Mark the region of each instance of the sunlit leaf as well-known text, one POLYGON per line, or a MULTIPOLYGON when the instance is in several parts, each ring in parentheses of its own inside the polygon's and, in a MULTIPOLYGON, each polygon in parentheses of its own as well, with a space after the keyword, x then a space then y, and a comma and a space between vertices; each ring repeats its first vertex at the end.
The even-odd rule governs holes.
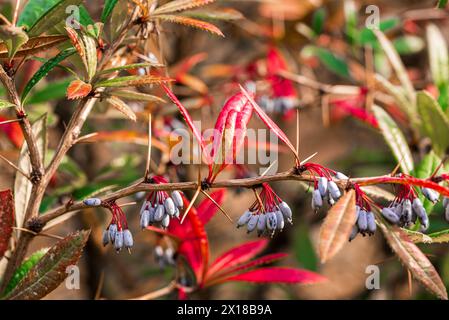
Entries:
POLYGON ((405 266, 420 283, 431 292, 441 299, 448 300, 446 289, 440 277, 434 267, 428 259, 422 252, 408 237, 403 231, 396 227, 391 226, 381 222, 379 225, 387 241, 393 250, 405 266))
POLYGON ((135 63, 137 64, 132 64, 116 67, 100 71, 98 74, 101 75, 107 74, 119 71, 126 70, 143 68, 152 67, 160 67, 164 66, 162 64, 154 63, 135 63))
POLYGON ((110 92, 110 94, 118 97, 130 100, 152 102, 165 103, 165 100, 157 96, 130 90, 115 90, 110 92))
MULTIPOLYGON (((67 36, 62 36, 56 35, 58 36, 46 36, 31 38, 23 45, 20 48, 16 53, 14 57, 17 58, 21 58, 39 53, 53 47, 63 43, 67 40, 67 36)), ((8 49, 5 43, 0 43, 0 59, 4 59, 8 58, 8 49)))
POLYGON ((404 136, 400 129, 392 118, 381 107, 374 105, 373 110, 374 114, 379 124, 379 127, 384 138, 386 142, 389 146, 393 154, 400 165, 403 172, 408 174, 413 170, 414 166, 413 159, 410 151, 408 145, 407 141, 404 136))
POLYGON ((351 189, 351 190, 345 193, 329 211, 320 229, 319 252, 321 262, 324 263, 333 257, 338 253, 345 243, 347 243, 352 229, 357 218, 355 203, 355 191, 351 189))
POLYGON ((154 11, 154 14, 164 14, 187 10, 206 5, 211 3, 215 1, 216 0, 175 0, 170 2, 169 2, 161 6, 154 11))
POLYGON ((448 149, 449 145, 449 121, 447 116, 443 112, 437 101, 428 93, 423 91, 417 93, 417 101, 418 111, 421 117, 422 123, 422 132, 431 139, 433 148, 438 155, 443 156, 448 149))
POLYGON ((84 81, 80 80, 73 80, 67 89, 67 98, 70 100, 78 99, 86 97, 92 90, 92 88, 91 84, 85 83, 84 81))
POLYGON ((7 297, 7 299, 14 300, 36 300, 44 297, 59 286, 60 284, 68 275, 66 268, 70 266, 76 265, 81 255, 83 249, 89 237, 90 231, 80 231, 66 237, 53 246, 48 251, 28 273, 7 297))
POLYGON ((159 84, 169 82, 173 80, 165 77, 147 75, 142 76, 134 76, 118 77, 113 79, 105 80, 99 82, 95 84, 95 88, 104 87, 135 87, 147 85, 152 84, 159 84))
POLYGON ((3 257, 8 248, 13 229, 15 217, 14 210, 14 202, 13 195, 11 190, 0 191, 0 259, 3 257))
POLYGON ((184 25, 191 27, 197 28, 201 30, 210 32, 217 35, 224 37, 224 35, 219 28, 212 24, 211 23, 199 20, 184 16, 172 15, 157 15, 156 17, 161 20, 184 25))
POLYGON ((232 8, 222 8, 218 9, 200 10, 189 11, 182 14, 186 16, 203 20, 222 20, 226 21, 244 19, 242 13, 232 8))
POLYGON ((116 109, 123 114, 129 119, 135 122, 137 119, 136 115, 132 109, 124 102, 120 99, 116 97, 111 97, 106 99, 106 102, 113 106, 116 109))

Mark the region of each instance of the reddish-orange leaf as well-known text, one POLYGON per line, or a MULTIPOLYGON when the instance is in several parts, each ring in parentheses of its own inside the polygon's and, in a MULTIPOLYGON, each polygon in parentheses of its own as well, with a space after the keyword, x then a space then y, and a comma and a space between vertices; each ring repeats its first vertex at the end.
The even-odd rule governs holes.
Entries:
POLYGON ((157 15, 156 17, 162 20, 180 24, 200 29, 206 31, 208 31, 214 34, 224 37, 224 35, 219 28, 212 24, 207 22, 187 17, 174 15, 157 15))
POLYGON ((1 259, 8 248, 10 239, 12 234, 14 222, 14 203, 13 196, 11 190, 0 191, 0 257, 1 259))
POLYGON ((338 252, 348 240, 352 229, 357 219, 355 203, 355 190, 351 190, 342 196, 342 197, 329 211, 326 218, 321 227, 319 241, 319 252, 322 264, 324 263, 338 253, 338 252))
POLYGON ((67 89, 67 98, 70 100, 78 99, 86 97, 92 90, 92 85, 84 82, 85 81, 79 80, 75 80, 70 83, 70 84, 67 89))

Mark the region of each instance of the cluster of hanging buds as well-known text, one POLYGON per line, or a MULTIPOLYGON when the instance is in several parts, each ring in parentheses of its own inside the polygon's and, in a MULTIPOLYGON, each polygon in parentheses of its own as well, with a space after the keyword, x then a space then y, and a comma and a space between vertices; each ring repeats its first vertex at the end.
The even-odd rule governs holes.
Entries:
POLYGON ((326 200, 331 207, 341 196, 341 192, 337 184, 333 181, 333 177, 340 180, 348 180, 349 178, 343 174, 324 167, 318 164, 312 163, 306 163, 301 166, 300 170, 303 172, 308 171, 315 176, 314 189, 312 195, 312 200, 311 205, 314 211, 318 211, 323 205, 326 200))
POLYGON ((157 245, 154 250, 154 257, 157 263, 161 269, 164 269, 169 266, 175 266, 175 252, 173 248, 169 247, 165 248, 160 245, 157 245))
POLYGON ((257 199, 253 204, 239 219, 237 223, 237 229, 245 225, 247 226, 247 234, 257 229, 258 236, 267 235, 273 237, 276 231, 282 231, 285 225, 285 221, 286 221, 292 224, 292 212, 290 208, 272 189, 267 183, 262 183, 262 190, 258 196, 256 192, 257 199))
MULTIPOLYGON (((422 202, 418 197, 414 189, 407 185, 400 185, 397 196, 389 206, 382 209, 382 214, 385 219, 391 223, 403 227, 408 227, 412 224, 416 224, 417 219, 420 223, 420 231, 423 232, 427 230, 429 226, 429 221, 427 213, 422 202)), ((427 188, 421 188, 423 195, 434 204, 438 202, 439 194, 434 190, 427 188)))
POLYGON ((132 234, 128 228, 128 225, 126 217, 121 207, 117 205, 115 201, 104 202, 97 198, 90 198, 85 200, 84 199, 84 204, 90 206, 94 206, 96 207, 101 206, 106 208, 110 210, 112 214, 111 222, 103 233, 102 241, 104 246, 108 245, 110 242, 118 253, 124 248, 128 249, 129 253, 134 243, 132 234))
POLYGON ((370 236, 374 234, 377 228, 374 214, 371 210, 371 206, 368 199, 364 193, 357 184, 354 184, 354 187, 356 195, 356 213, 357 217, 356 222, 353 227, 349 240, 351 242, 360 232, 363 236, 368 235, 370 236))
MULTIPOLYGON (((173 191, 170 196, 166 191, 151 191, 148 195, 142 206, 140 213, 140 225, 142 229, 146 228, 150 225, 156 225, 164 229, 168 228, 171 218, 180 218, 180 212, 183 208, 183 199, 180 191, 173 191)), ((167 183, 168 181, 164 177, 158 176, 152 177, 152 183, 167 183)))

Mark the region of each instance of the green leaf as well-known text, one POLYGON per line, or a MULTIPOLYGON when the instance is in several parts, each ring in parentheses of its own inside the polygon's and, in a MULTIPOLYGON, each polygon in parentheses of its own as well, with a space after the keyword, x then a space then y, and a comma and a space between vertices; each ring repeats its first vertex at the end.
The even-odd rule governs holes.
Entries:
POLYGON ((400 129, 392 118, 388 114, 385 110, 375 104, 373 107, 373 112, 379 124, 379 127, 383 136, 385 140, 389 146, 394 156, 399 163, 403 172, 409 174, 413 170, 414 166, 413 159, 407 142, 403 134, 400 129))
POLYGON ((80 11, 80 23, 81 25, 86 27, 89 25, 94 25, 95 23, 84 5, 81 4, 79 7, 80 11))
POLYGON ((0 99, 0 109, 14 107, 15 105, 10 102, 6 100, 0 99))
MULTIPOLYGON (((428 153, 416 167, 413 173, 414 176, 421 179, 428 179, 433 173, 441 163, 441 159, 433 152, 428 153)), ((432 210, 433 206, 432 202, 427 199, 421 192, 419 196, 427 212, 430 214, 432 210)))
POLYGON ((19 284, 19 283, 28 273, 39 261, 45 254, 48 250, 48 248, 44 248, 35 252, 28 258, 22 263, 20 267, 16 269, 3 294, 1 295, 6 296, 19 284))
POLYGON ((88 75, 88 81, 90 82, 95 75, 97 71, 97 51, 96 42, 94 38, 86 33, 82 32, 81 37, 84 44, 85 51, 86 57, 86 67, 88 75))
POLYGON ((423 40, 419 37, 410 35, 407 35, 396 38, 393 42, 393 45, 398 53, 401 55, 415 54, 419 52, 423 49, 425 45, 423 40))
POLYGON ((79 231, 64 238, 51 248, 48 251, 28 273, 18 285, 13 290, 7 297, 7 299, 14 300, 36 300, 44 297, 59 286, 60 284, 68 275, 66 271, 67 267, 76 265, 81 255, 83 249, 89 237, 90 231, 79 231))
POLYGON ((446 110, 448 106, 449 96, 448 98, 449 75, 449 61, 448 50, 445 39, 438 27, 433 24, 429 24, 426 29, 429 61, 432 78, 440 93, 439 101, 443 109, 446 110))
POLYGON ((349 68, 346 62, 341 58, 337 56, 330 51, 326 49, 313 46, 309 46, 303 49, 303 54, 307 56, 316 56, 320 60, 322 64, 332 72, 342 77, 350 78, 349 68))
POLYGON ((22 12, 19 18, 18 25, 26 27, 28 31, 29 36, 38 36, 47 31, 68 17, 66 10, 68 6, 81 4, 84 0, 29 0, 22 12))
POLYGON ((137 91, 125 90, 119 90, 115 91, 111 91, 110 93, 111 95, 130 100, 141 101, 156 102, 163 103, 166 101, 165 100, 157 96, 138 92, 137 91))
POLYGON ((358 21, 357 18, 357 11, 355 2, 352 0, 345 0, 344 3, 345 25, 345 31, 348 38, 351 44, 358 43, 359 33, 357 26, 358 21))
POLYGON ((295 255, 297 260, 301 266, 309 270, 314 271, 318 271, 318 259, 316 255, 315 250, 311 241, 309 231, 306 224, 302 222, 296 231, 295 242, 295 255))
POLYGON ((118 1, 119 0, 106 0, 104 6, 101 16, 101 21, 105 24, 107 20, 112 13, 112 12, 118 1))
POLYGON ((448 243, 449 241, 449 229, 448 229, 446 230, 445 230, 429 234, 428 236, 432 239, 432 243, 448 243))
POLYGON ((447 6, 448 0, 438 0, 438 4, 437 7, 441 9, 445 8, 446 4, 447 6))
MULTIPOLYGON (((373 46, 377 46, 377 41, 376 36, 372 29, 364 27, 360 33, 360 41, 362 45, 365 45, 369 44, 373 46)), ((383 32, 385 32, 399 25, 401 21, 399 18, 390 18, 392 19, 387 19, 380 21, 379 26, 379 30, 383 32)))
MULTIPOLYGON (((28 179, 28 178, 17 172, 15 179, 14 188, 14 196, 16 220, 16 227, 23 227, 24 219, 26 210, 30 197, 32 188, 32 184, 28 179)), ((45 114, 32 125, 32 130, 37 142, 37 147, 42 158, 44 159, 47 147, 47 116, 45 114)), ((28 147, 26 143, 24 143, 20 152, 19 158, 17 166, 23 172, 29 175, 31 172, 31 166, 28 147)), ((21 232, 17 231, 18 235, 21 232)))
POLYGON ((443 112, 437 101, 428 93, 423 91, 417 93, 417 101, 418 111, 421 117, 422 123, 422 132, 431 139, 433 148, 438 156, 443 157, 449 146, 449 121, 447 117, 443 112))
POLYGON ((61 99, 65 98, 68 85, 70 84, 73 79, 69 78, 70 79, 64 79, 59 81, 53 82, 46 84, 42 90, 36 91, 27 99, 27 104, 38 104, 61 99))
POLYGON ((54 68, 60 63, 68 57, 74 54, 76 50, 72 48, 63 51, 53 58, 49 59, 46 63, 44 63, 28 82, 22 94, 21 99, 23 103, 34 86, 50 72, 54 68))
POLYGON ((24 44, 28 42, 29 38, 22 28, 13 26, 8 26, 0 26, 0 38, 5 44, 8 50, 8 57, 13 58, 17 52, 24 44))
POLYGON ((326 19, 327 13, 325 8, 320 8, 314 12, 312 19, 312 28, 316 35, 317 35, 321 34, 324 26, 324 23, 326 19))

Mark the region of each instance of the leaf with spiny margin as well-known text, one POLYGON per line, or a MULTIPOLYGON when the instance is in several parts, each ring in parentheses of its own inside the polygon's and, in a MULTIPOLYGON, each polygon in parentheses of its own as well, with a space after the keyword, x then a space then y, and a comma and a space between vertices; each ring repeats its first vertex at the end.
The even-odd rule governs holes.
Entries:
POLYGON ((130 90, 115 90, 110 92, 110 94, 124 99, 131 100, 141 101, 154 102, 158 102, 162 103, 166 102, 165 100, 157 96, 139 92, 130 90))
POLYGON ((86 97, 92 90, 92 85, 84 82, 85 81, 79 80, 73 80, 67 89, 67 97, 69 100, 80 99, 86 97))
POLYGON ((112 13, 112 12, 118 1, 119 0, 106 0, 104 6, 101 16, 101 21, 104 23, 108 22, 107 21, 107 20, 112 13))
POLYGON ((0 27, 0 38, 7 47, 8 51, 8 58, 13 58, 17 52, 29 39, 28 35, 24 32, 22 28, 13 26, 4 25, 0 27))
POLYGON ((393 250, 402 262, 417 280, 432 293, 436 295, 438 298, 446 300, 448 299, 446 289, 440 277, 434 267, 425 255, 409 238, 406 233, 397 227, 388 224, 384 222, 380 214, 376 212, 379 221, 379 225, 388 243, 393 250))
POLYGON ((11 279, 7 285, 5 290, 2 296, 7 296, 19 283, 28 273, 39 261, 47 252, 49 248, 44 248, 35 252, 22 263, 20 267, 16 269, 11 279))
POLYGON ((6 298, 10 300, 36 300, 44 297, 59 286, 68 274, 66 273, 67 267, 76 265, 81 255, 83 249, 89 237, 90 231, 79 231, 61 240, 48 250, 48 251, 30 271, 10 294, 6 298))
POLYGON ((95 86, 96 88, 105 87, 107 88, 112 87, 135 87, 153 84, 159 84, 169 82, 174 80, 164 77, 148 75, 143 76, 131 76, 119 77, 112 79, 104 80, 96 83, 95 86))
POLYGON ((135 122, 137 119, 136 115, 132 109, 124 102, 120 99, 116 97, 111 97, 106 99, 106 101, 110 104, 116 109, 123 114, 129 119, 135 122))
POLYGON ((433 148, 438 156, 443 157, 449 146, 449 119, 443 112, 437 101, 428 93, 425 91, 417 92, 417 100, 418 112, 421 117, 422 123, 422 132, 431 139, 433 148))
POLYGON ((346 242, 347 243, 357 218, 355 196, 355 191, 351 189, 343 195, 329 211, 320 229, 319 244, 319 253, 321 262, 324 263, 337 254, 346 242))
POLYGON ((409 174, 414 168, 414 164, 412 155, 407 142, 403 134, 400 129, 395 122, 389 115, 387 112, 380 107, 374 104, 373 108, 373 112, 379 124, 380 130, 386 142, 389 146, 394 156, 400 165, 403 172, 409 174))
POLYGON ((154 12, 155 15, 160 14, 165 14, 177 12, 191 9, 209 4, 215 1, 216 0, 176 0, 165 4, 156 9, 154 12))
POLYGON ((152 67, 161 67, 165 66, 163 64, 155 63, 135 63, 137 64, 132 64, 116 67, 100 71, 98 74, 101 75, 107 74, 119 71, 126 70, 143 68, 152 67))
MULTIPOLYGON (((39 37, 31 38, 23 45, 20 48, 14 55, 15 58, 21 58, 39 53, 55 46, 61 44, 67 40, 66 36, 57 35, 55 36, 43 36, 39 37)), ((0 59, 4 59, 8 58, 8 49, 5 43, 1 42, 0 45, 0 59)))
MULTIPOLYGON (((23 226, 26 210, 30 197, 32 188, 32 184, 28 178, 17 172, 16 174, 14 186, 14 196, 16 220, 16 226, 20 228, 23 226)), ((35 122, 32 126, 32 131, 36 140, 38 150, 43 160, 44 158, 47 147, 47 130, 46 125, 47 119, 47 115, 45 114, 37 120, 35 122)), ((23 172, 29 175, 31 172, 31 165, 28 146, 24 143, 20 152, 19 158, 17 166, 23 172)), ((20 230, 16 230, 16 234, 20 234, 20 230)))
POLYGON ((26 98, 35 85, 46 76, 47 76, 49 72, 68 57, 74 54, 75 50, 71 48, 65 50, 61 52, 56 56, 50 59, 42 65, 39 69, 27 83, 21 97, 22 102, 24 102, 26 98))
POLYGON ((14 210, 14 201, 12 192, 8 189, 9 190, 0 191, 0 259, 3 257, 8 248, 13 229, 15 217, 14 210))
POLYGON ((219 28, 212 24, 204 21, 199 20, 184 16, 172 15, 158 15, 153 17, 156 18, 166 21, 174 23, 176 23, 184 25, 191 27, 197 28, 201 30, 210 32, 217 35, 224 37, 224 35, 219 28))
POLYGON ((85 0, 30 0, 24 8, 19 18, 18 25, 28 27, 27 33, 31 36, 38 36, 52 28, 52 27, 65 20, 68 16, 66 12, 67 7, 80 4, 85 0))
POLYGON ((95 76, 97 69, 97 51, 96 42, 94 38, 87 34, 83 32, 82 31, 81 36, 84 45, 86 57, 86 67, 88 75, 88 81, 91 81, 94 76, 95 76))
POLYGON ((219 8, 221 9, 200 10, 196 10, 183 13, 184 16, 186 16, 203 20, 220 20, 227 21, 243 19, 244 17, 242 13, 232 8, 219 8))

